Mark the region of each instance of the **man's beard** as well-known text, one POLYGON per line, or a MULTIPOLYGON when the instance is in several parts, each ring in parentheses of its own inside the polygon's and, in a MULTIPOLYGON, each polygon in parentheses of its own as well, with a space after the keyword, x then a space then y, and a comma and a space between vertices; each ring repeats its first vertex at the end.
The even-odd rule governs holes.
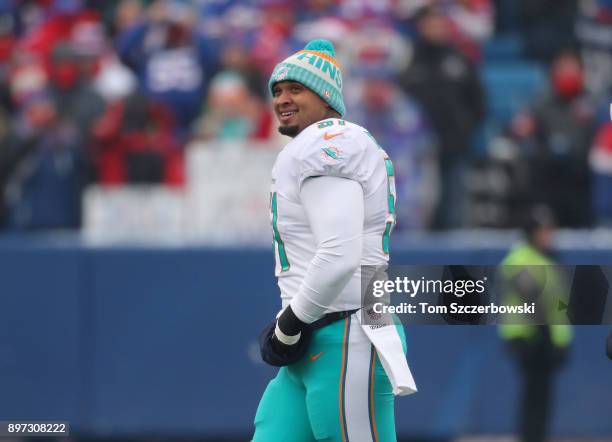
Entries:
POLYGON ((279 133, 293 138, 299 134, 299 125, 285 126, 280 125, 278 128, 279 133))

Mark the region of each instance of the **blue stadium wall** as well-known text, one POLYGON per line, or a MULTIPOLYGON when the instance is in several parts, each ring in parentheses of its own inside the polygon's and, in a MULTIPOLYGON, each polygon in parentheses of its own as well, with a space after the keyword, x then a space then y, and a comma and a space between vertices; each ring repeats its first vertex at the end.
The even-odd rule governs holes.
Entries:
MULTIPOLYGON (((270 249, 195 249, 93 248, 44 242, 0 241, 0 420, 24 419, 69 420, 76 433, 92 436, 233 436, 250 434, 258 399, 275 371, 259 362, 256 339, 259 330, 278 310, 278 301, 270 249)), ((396 401, 398 434, 409 436, 446 437, 463 434, 511 433, 514 428, 518 379, 493 327, 458 327, 420 326, 407 329, 408 355, 420 392, 396 401)), ((577 327, 570 363, 558 379, 553 429, 557 435, 612 436, 612 362, 605 358, 603 348, 608 327, 577 327)), ((464 250, 439 248, 394 250, 394 263, 495 264, 503 256, 504 250, 464 250)), ((612 252, 565 252, 561 259, 567 263, 612 263, 612 252)))

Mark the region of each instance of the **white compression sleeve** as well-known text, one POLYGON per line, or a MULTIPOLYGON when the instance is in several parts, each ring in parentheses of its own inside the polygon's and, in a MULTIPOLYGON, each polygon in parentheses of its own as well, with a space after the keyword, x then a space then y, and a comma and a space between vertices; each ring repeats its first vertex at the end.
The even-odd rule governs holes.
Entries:
POLYGON ((356 181, 338 177, 321 176, 307 179, 303 184, 300 193, 301 200, 313 233, 317 250, 309 266, 298 292, 290 303, 293 311, 302 322, 311 323, 323 316, 326 309, 336 298, 346 285, 361 263, 364 214, 364 198, 362 186, 356 181))

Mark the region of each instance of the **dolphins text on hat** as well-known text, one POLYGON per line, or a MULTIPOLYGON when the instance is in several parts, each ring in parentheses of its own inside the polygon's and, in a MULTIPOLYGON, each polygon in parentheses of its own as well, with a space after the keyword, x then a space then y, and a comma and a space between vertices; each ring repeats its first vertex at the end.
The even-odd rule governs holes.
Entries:
POLYGON ((297 57, 299 61, 306 59, 309 63, 311 65, 320 70, 324 73, 327 73, 332 80, 334 80, 338 88, 342 88, 342 80, 340 68, 332 62, 320 56, 313 52, 309 51, 301 51, 297 57))

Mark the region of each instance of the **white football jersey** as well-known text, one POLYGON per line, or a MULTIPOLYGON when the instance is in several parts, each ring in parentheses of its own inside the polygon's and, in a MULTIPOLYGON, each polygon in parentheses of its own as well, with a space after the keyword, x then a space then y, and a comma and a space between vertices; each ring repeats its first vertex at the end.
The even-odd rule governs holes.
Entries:
MULTIPOLYGON (((365 128, 340 119, 328 119, 316 123, 306 128, 279 153, 272 171, 271 199, 270 204, 276 266, 275 273, 278 279, 283 309, 297 292, 316 251, 316 244, 300 200, 300 187, 307 178, 319 176, 335 176, 355 180, 362 185, 364 196, 364 215, 362 265, 384 265, 388 263, 389 237, 395 223, 395 187, 393 165, 385 152, 365 128)), ((361 303, 361 271, 359 268, 333 303, 328 308, 329 312, 359 308, 361 303)))

